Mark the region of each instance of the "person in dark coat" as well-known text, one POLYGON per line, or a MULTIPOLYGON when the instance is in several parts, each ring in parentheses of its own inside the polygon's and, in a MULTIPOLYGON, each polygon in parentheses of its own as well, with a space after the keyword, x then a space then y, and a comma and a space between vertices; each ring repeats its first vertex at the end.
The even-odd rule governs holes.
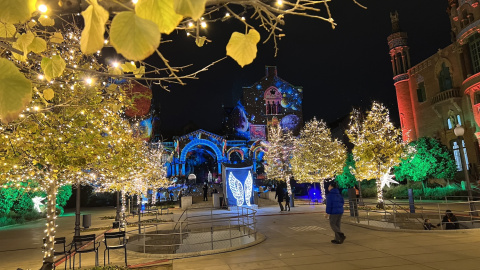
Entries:
POLYGON ((283 203, 284 196, 283 189, 279 187, 277 187, 275 196, 275 200, 276 198, 279 204, 281 212, 282 211, 284 211, 284 208, 282 203, 283 203))
POLYGON ((432 228, 436 228, 436 226, 431 223, 430 220, 431 219, 425 219, 424 221, 423 228, 424 226, 424 230, 431 230, 432 228))
POLYGON ((330 220, 330 225, 335 234, 335 239, 330 241, 333 243, 336 244, 342 244, 347 237, 341 231, 341 220, 344 210, 344 200, 339 190, 336 182, 331 182, 328 188, 329 193, 326 196, 327 200, 326 201, 326 218, 330 220))
POLYGON ((451 210, 446 210, 445 216, 442 219, 441 223, 439 224, 437 224, 437 226, 441 226, 441 225, 445 224, 445 228, 446 230, 450 230, 459 229, 459 225, 458 220, 451 210))
POLYGON ((285 198, 285 211, 287 211, 287 207, 289 212, 290 210, 290 197, 288 193, 288 190, 286 189, 284 190, 285 198))
POLYGON ((203 187, 203 198, 204 196, 203 200, 205 201, 208 201, 207 194, 208 196, 208 185, 205 183, 203 187))

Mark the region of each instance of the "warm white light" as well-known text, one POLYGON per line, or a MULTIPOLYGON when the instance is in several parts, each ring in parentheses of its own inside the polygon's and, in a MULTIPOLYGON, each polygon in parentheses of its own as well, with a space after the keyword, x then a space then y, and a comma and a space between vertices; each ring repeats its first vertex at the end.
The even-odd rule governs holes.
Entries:
POLYGON ((39 74, 38 77, 38 79, 43 80, 44 78, 45 77, 41 74, 39 74))
POLYGON ((134 4, 137 4, 138 0, 132 0, 133 5, 134 4))
POLYGON ((227 12, 225 15, 225 17, 230 17, 230 13, 227 12))
POLYGON ((206 28, 207 26, 206 22, 201 22, 201 26, 202 28, 206 28))
POLYGON ((104 44, 108 44, 108 40, 106 38, 104 41, 104 44))
POLYGON ((195 25, 191 22, 189 22, 188 25, 189 28, 191 28, 195 25))
POLYGON ((112 66, 115 68, 117 68, 119 65, 119 63, 117 62, 113 62, 112 66))
POLYGON ((42 4, 38 6, 38 10, 43 13, 47 12, 48 9, 46 5, 44 4, 42 4))
POLYGON ((245 18, 246 17, 241 17, 241 21, 242 19, 244 22, 245 18))
POLYGON ((89 85, 91 85, 93 81, 91 78, 88 78, 84 81, 89 85))
POLYGON ((277 0, 276 4, 279 6, 282 6, 283 5, 283 1, 281 0, 277 0))
POLYGON ((45 205, 40 201, 43 201, 45 198, 37 196, 33 198, 32 197, 32 201, 34 204, 34 209, 35 209, 39 212, 41 212, 40 206, 43 205, 45 205))

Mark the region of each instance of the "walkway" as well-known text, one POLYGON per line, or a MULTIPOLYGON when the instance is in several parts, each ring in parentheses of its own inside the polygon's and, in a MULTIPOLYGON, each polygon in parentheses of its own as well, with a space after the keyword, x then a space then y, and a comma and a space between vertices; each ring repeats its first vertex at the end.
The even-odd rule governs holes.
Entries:
MULTIPOLYGON (((262 207, 258 212, 258 231, 267 236, 267 240, 260 244, 249 248, 220 254, 173 260, 148 269, 191 269, 228 270, 269 269, 281 270, 286 269, 328 269, 347 270, 363 269, 388 270, 447 269, 455 268, 461 270, 480 269, 480 230, 436 231, 390 231, 360 227, 349 223, 348 217, 344 217, 343 229, 347 238, 344 244, 336 245, 329 243, 333 236, 328 224, 328 220, 324 219, 324 205, 298 205, 289 212, 279 212, 278 206, 271 205, 262 207)), ((42 221, 0 230, 0 269, 38 269, 41 261, 42 254, 40 250, 44 221, 42 221)), ((66 236, 68 240, 73 234, 73 230, 64 227, 73 228, 73 216, 59 217, 59 226, 57 235, 66 236)), ((100 220, 101 216, 114 215, 114 208, 108 209, 91 209, 93 225, 111 224, 111 220, 100 220)), ((141 264, 151 262, 155 259, 129 258, 129 264, 141 264)), ((85 266, 93 264, 93 255, 86 254, 82 259, 85 266)), ((112 261, 121 265, 123 257, 112 255, 112 261)), ((103 266, 103 250, 98 255, 103 266)))

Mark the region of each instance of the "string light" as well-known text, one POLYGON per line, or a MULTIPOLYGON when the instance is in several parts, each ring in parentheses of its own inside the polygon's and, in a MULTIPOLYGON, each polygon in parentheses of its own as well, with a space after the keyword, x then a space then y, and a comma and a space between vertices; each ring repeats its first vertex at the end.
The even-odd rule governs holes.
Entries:
POLYGON ((48 11, 48 7, 44 4, 42 4, 38 6, 38 10, 42 13, 46 13, 48 11))

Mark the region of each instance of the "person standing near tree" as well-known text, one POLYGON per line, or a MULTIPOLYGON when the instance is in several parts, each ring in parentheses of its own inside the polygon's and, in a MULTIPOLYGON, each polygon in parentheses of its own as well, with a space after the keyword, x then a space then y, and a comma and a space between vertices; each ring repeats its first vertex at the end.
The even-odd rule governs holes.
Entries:
POLYGON ((288 190, 286 189, 284 189, 285 199, 285 211, 287 211, 287 207, 289 212, 290 210, 290 195, 288 194, 288 190))
POLYGON ((275 199, 277 199, 281 211, 284 211, 283 202, 284 197, 283 190, 279 185, 276 189, 275 199))
POLYGON ((328 189, 329 193, 327 194, 326 209, 326 213, 325 218, 329 219, 330 225, 335 234, 335 239, 330 241, 333 243, 336 244, 342 244, 347 237, 341 231, 341 220, 344 210, 344 200, 338 188, 338 184, 334 181, 329 183, 328 189))

